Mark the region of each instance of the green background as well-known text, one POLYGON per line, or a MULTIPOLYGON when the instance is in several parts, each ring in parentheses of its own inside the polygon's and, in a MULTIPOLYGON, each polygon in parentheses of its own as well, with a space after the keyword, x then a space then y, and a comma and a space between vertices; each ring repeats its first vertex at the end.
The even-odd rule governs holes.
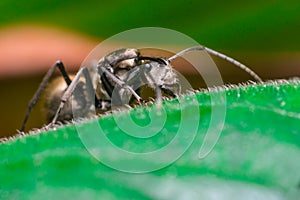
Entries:
POLYGON ((250 51, 299 51, 300 19, 299 15, 300 5, 297 0, 278 1, 274 0, 262 1, 255 0, 251 1, 174 1, 168 0, 162 1, 156 0, 150 1, 118 0, 113 2, 109 1, 89 1, 69 0, 63 1, 55 0, 35 1, 31 0, 27 1, 15 1, 3 0, 0 4, 1 11, 0 24, 2 26, 14 23, 30 22, 53 25, 64 29, 68 29, 81 32, 98 37, 103 38, 109 37, 119 32, 138 27, 150 26, 163 27, 176 30, 188 35, 204 45, 210 46, 212 48, 250 51))

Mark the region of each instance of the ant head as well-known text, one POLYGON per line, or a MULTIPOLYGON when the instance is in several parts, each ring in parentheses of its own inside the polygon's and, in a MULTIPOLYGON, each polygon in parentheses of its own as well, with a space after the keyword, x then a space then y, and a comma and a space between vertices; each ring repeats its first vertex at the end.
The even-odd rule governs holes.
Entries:
POLYGON ((140 57, 140 59, 143 59, 143 65, 147 75, 146 77, 149 84, 154 90, 157 85, 165 94, 166 94, 170 96, 175 97, 180 93, 180 84, 179 86, 177 75, 173 69, 172 65, 165 59, 164 58, 146 57, 140 57))

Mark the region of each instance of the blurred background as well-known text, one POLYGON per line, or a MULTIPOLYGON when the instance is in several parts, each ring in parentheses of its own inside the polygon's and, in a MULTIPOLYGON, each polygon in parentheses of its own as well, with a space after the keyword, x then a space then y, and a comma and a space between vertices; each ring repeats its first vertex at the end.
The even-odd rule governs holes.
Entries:
MULTIPOLYGON (((58 60, 62 60, 69 72, 76 72, 84 59, 93 48, 103 40, 118 33, 129 29, 148 26, 169 28, 190 36, 201 44, 226 54, 241 61, 249 66, 265 80, 272 79, 296 77, 300 75, 300 4, 298 0, 278 1, 274 0, 264 1, 253 0, 249 1, 193 1, 155 0, 149 1, 133 0, 103 1, 89 0, 85 1, 73 0, 55 0, 33 1, 1 0, 0 5, 0 90, 1 98, 0 111, 0 137, 16 134, 16 130, 20 128, 29 101, 36 90, 46 71, 58 60)), ((214 57, 225 83, 235 83, 244 82, 251 79, 246 73, 214 57)), ((34 110, 29 120, 27 129, 38 128, 45 123, 40 103, 34 110)), ((177 70, 189 77, 192 82, 198 82, 190 71, 185 71, 183 67, 176 66, 177 70)))

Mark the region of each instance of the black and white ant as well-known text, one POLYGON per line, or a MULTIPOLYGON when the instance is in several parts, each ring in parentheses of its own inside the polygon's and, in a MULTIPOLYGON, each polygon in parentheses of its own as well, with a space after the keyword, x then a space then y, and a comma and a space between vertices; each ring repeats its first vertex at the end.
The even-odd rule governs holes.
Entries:
POLYGON ((63 79, 56 80, 52 87, 47 89, 47 100, 45 106, 47 113, 48 127, 52 126, 58 121, 67 121, 73 119, 73 112, 81 112, 82 116, 89 116, 91 110, 95 110, 101 112, 111 110, 113 105, 123 105, 133 101, 144 102, 141 96, 141 86, 146 85, 154 90, 156 95, 156 100, 159 104, 162 100, 162 94, 171 97, 177 97, 180 93, 180 84, 171 64, 173 60, 191 51, 203 51, 221 58, 231 63, 240 68, 252 76, 257 81, 261 83, 262 79, 248 67, 234 59, 223 54, 203 46, 196 46, 184 50, 168 58, 152 57, 143 56, 138 49, 130 48, 121 49, 113 52, 100 59, 95 67, 84 67, 80 68, 76 75, 72 77, 68 75, 62 62, 58 61, 50 68, 41 83, 38 89, 29 103, 27 110, 20 132, 24 131, 27 122, 32 109, 40 98, 56 68, 61 72, 63 79))

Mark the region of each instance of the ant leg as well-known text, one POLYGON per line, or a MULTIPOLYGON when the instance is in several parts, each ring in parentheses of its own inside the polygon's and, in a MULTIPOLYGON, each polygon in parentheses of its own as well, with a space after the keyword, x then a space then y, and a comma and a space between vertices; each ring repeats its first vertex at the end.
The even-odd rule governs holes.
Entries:
POLYGON ((180 85, 179 83, 175 83, 173 84, 164 84, 160 86, 161 90, 166 94, 174 98, 178 97, 178 96, 180 93, 180 85), (171 90, 167 88, 172 88, 170 87, 176 88, 176 92, 174 92, 171 90))
POLYGON ((61 99, 61 102, 57 110, 55 115, 52 120, 46 127, 47 129, 55 124, 60 113, 68 99, 70 98, 76 88, 76 87, 80 81, 80 78, 82 74, 84 75, 86 82, 86 84, 88 95, 90 99, 95 98, 94 90, 91 78, 90 77, 88 70, 86 67, 82 67, 77 73, 71 83, 66 90, 63 95, 61 99))
POLYGON ((62 62, 61 61, 57 61, 48 71, 41 82, 39 87, 34 95, 30 101, 28 105, 26 113, 20 130, 19 132, 24 132, 25 128, 27 122, 32 109, 35 105, 36 104, 45 88, 54 72, 56 68, 58 68, 67 84, 68 85, 70 85, 71 81, 70 77, 68 75, 62 62))
POLYGON ((210 54, 214 55, 223 59, 231 63, 245 71, 245 72, 249 74, 255 79, 259 82, 262 82, 262 80, 256 73, 246 66, 238 61, 234 59, 216 51, 206 47, 202 46, 196 46, 184 50, 169 58, 168 61, 170 62, 178 57, 179 57, 191 51, 196 51, 194 50, 201 51, 205 51, 209 53, 210 54))
POLYGON ((123 81, 118 78, 112 73, 106 69, 106 68, 102 66, 98 66, 98 72, 101 77, 104 75, 105 76, 107 76, 115 82, 116 84, 125 89, 128 89, 134 96, 138 101, 143 101, 141 97, 128 85, 123 81))
POLYGON ((110 100, 98 99, 98 97, 96 96, 92 81, 88 69, 84 67, 82 70, 82 72, 85 78, 86 82, 86 86, 89 97, 89 98, 91 101, 94 97, 95 103, 94 105, 96 110, 101 111, 105 111, 110 109, 111 107, 111 102, 110 100))

